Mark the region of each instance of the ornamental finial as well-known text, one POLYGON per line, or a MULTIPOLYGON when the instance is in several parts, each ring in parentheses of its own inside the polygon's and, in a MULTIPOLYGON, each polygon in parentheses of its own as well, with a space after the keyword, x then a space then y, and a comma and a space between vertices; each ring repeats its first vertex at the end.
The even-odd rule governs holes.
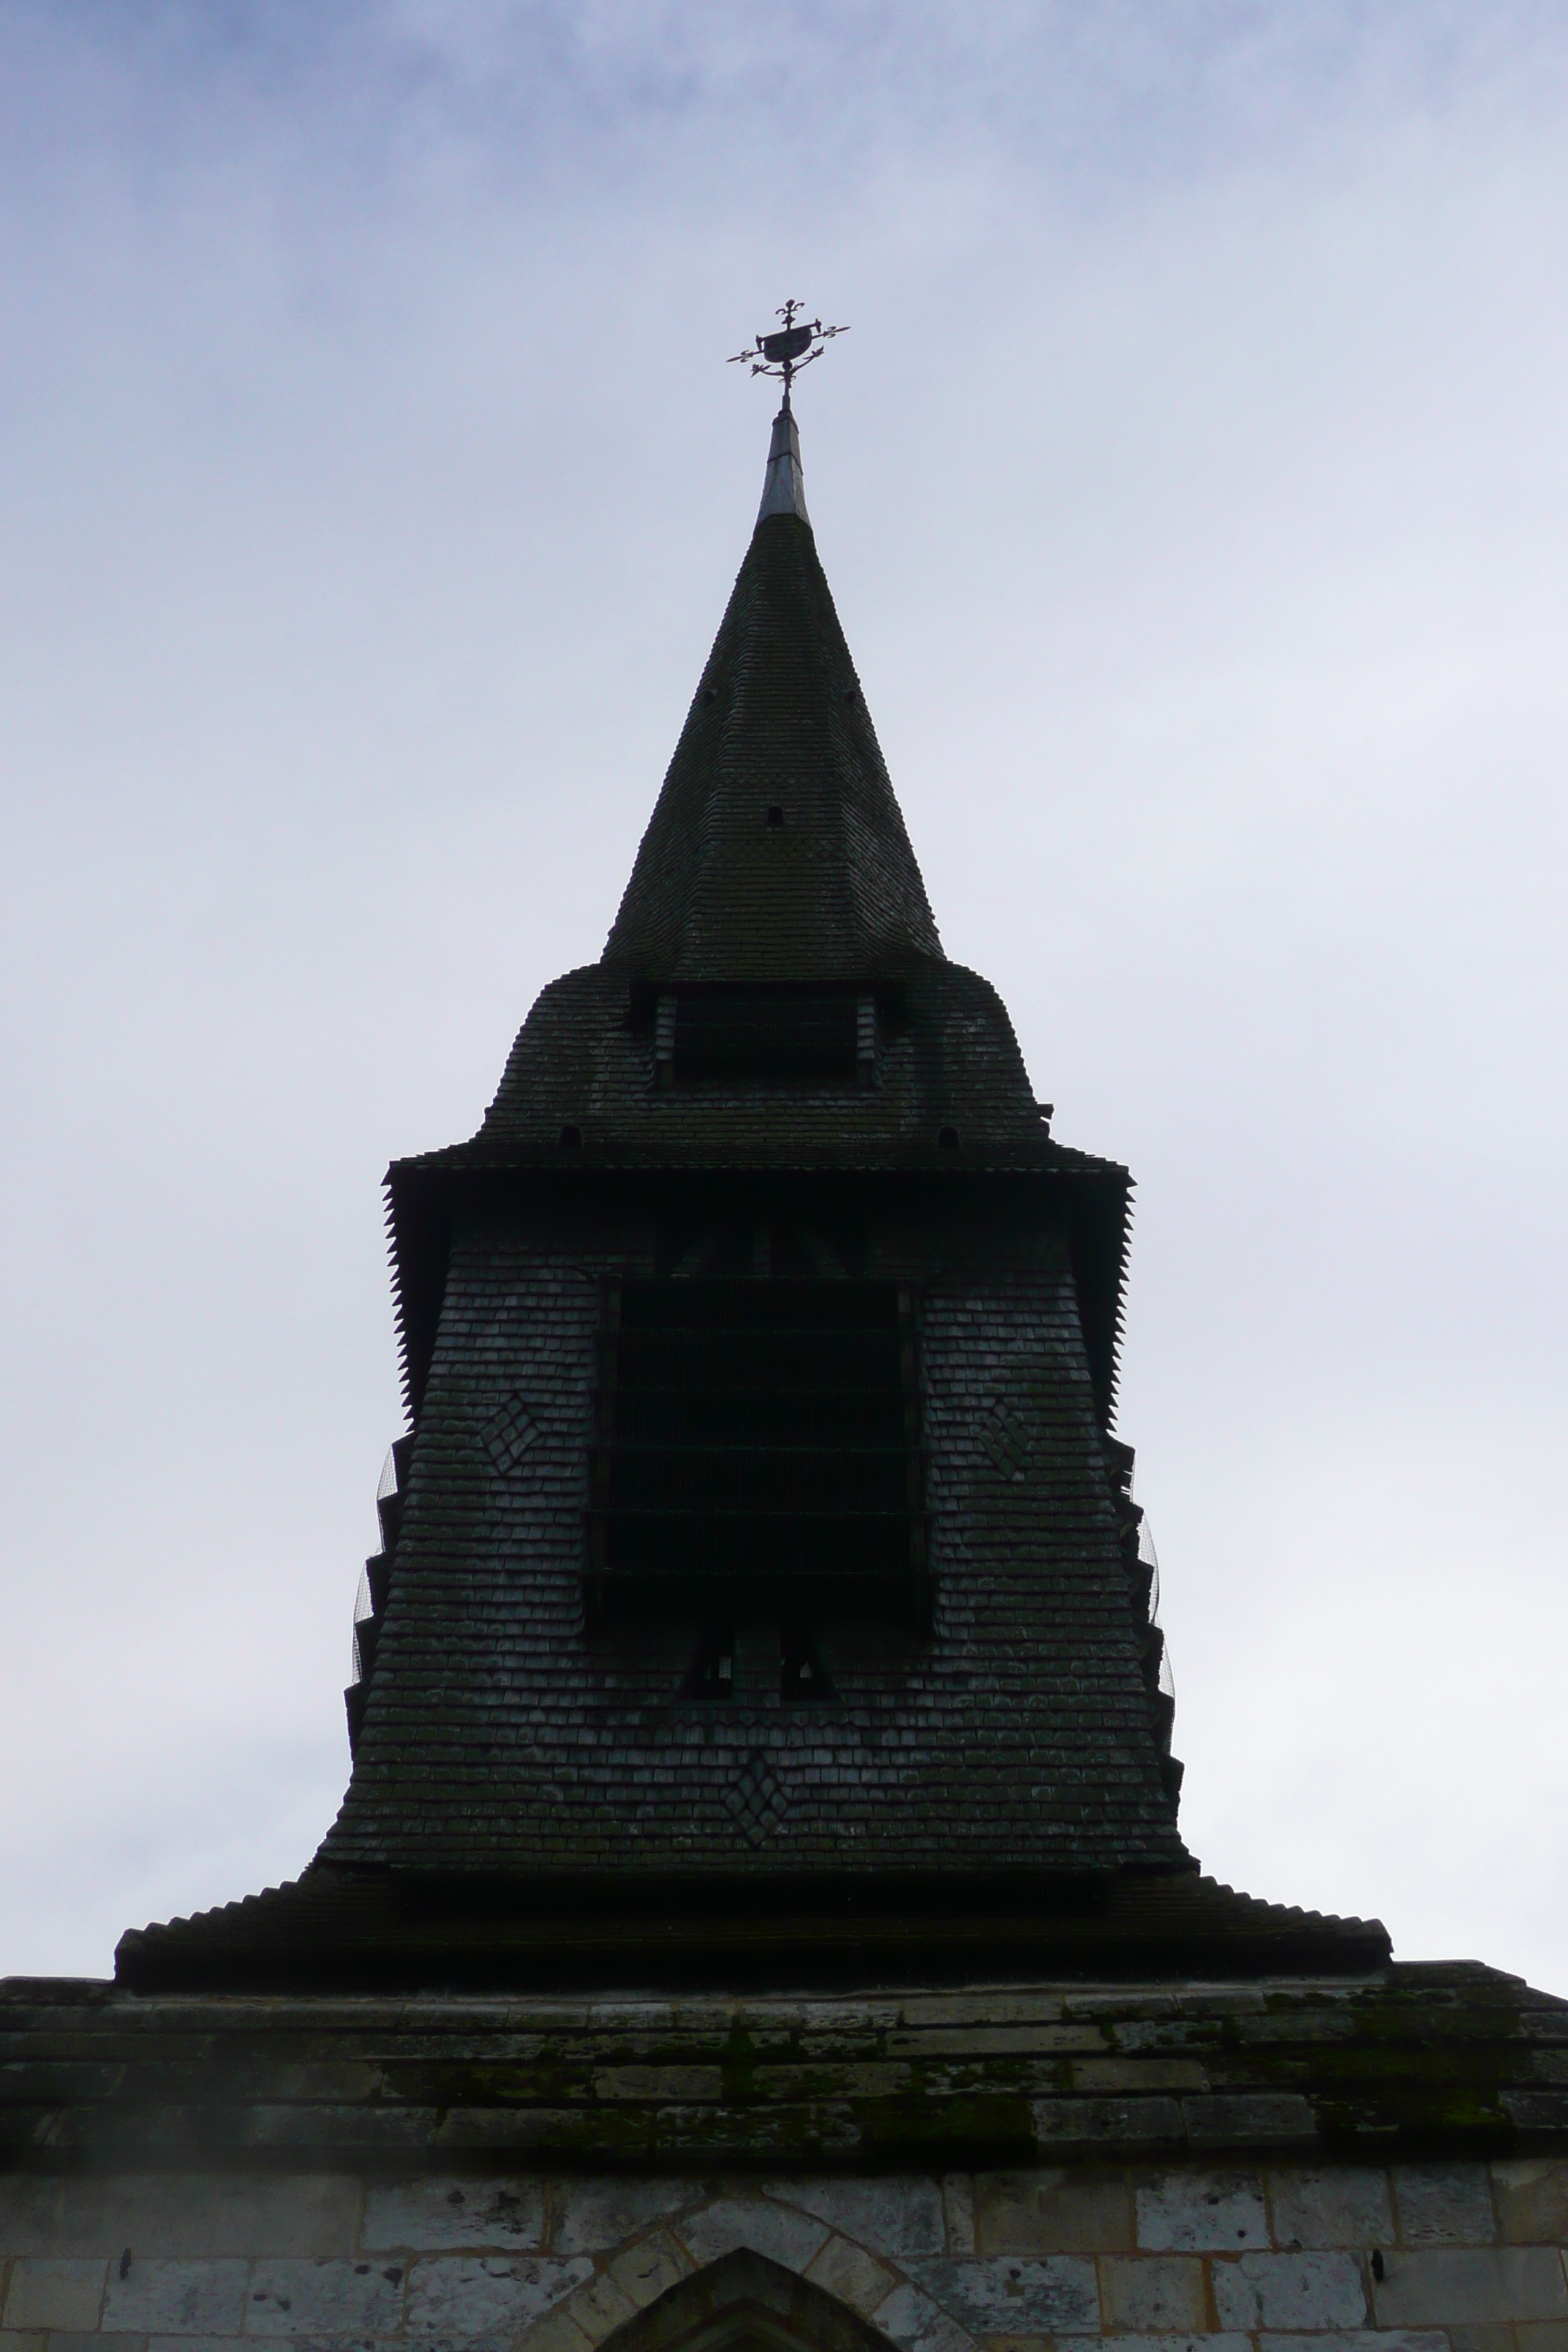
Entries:
POLYGON ((796 324, 796 314, 804 306, 791 299, 775 314, 784 321, 782 330, 757 336, 753 345, 732 356, 731 362, 749 362, 752 373, 782 379, 784 386, 783 413, 791 414, 791 388, 795 373, 819 357, 827 341, 848 329, 824 325, 820 319, 796 324))

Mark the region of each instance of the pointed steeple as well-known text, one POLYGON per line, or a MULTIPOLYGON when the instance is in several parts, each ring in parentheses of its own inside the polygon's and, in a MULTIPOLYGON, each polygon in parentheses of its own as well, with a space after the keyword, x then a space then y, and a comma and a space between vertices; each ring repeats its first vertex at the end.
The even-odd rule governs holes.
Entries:
POLYGON ((869 979, 942 953, 929 902, 805 516, 797 425, 787 408, 774 421, 759 520, 605 950, 605 960, 649 980, 725 981, 869 979))

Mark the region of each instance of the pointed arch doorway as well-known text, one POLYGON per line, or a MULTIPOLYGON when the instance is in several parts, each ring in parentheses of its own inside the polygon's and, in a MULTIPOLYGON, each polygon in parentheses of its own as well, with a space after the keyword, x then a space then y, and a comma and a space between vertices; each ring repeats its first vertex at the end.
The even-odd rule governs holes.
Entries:
POLYGON ((897 2352, 889 2339, 836 2296, 773 2260, 747 2248, 725 2255, 675 2285, 605 2338, 598 2352, 897 2352))

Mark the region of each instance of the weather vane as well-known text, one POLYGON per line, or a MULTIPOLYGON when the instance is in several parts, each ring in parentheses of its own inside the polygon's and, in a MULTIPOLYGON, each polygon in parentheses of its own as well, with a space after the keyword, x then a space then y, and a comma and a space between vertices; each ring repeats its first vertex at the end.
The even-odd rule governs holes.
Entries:
POLYGON ((784 320, 783 330, 757 336, 753 345, 732 356, 730 363, 750 362, 752 373, 782 379, 784 385, 784 411, 790 412, 791 385, 797 372, 821 356, 826 341, 848 329, 826 325, 819 320, 795 324, 795 314, 803 306, 791 299, 775 314, 784 320))

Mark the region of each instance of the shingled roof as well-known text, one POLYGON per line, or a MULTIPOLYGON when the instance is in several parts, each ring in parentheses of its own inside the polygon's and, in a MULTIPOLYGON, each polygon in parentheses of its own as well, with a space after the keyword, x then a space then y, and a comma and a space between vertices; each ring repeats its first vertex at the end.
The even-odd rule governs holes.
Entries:
POLYGON ((640 977, 668 982, 884 980, 942 950, 925 890, 807 521, 795 510, 763 512, 755 529, 605 950, 605 964, 640 977))

